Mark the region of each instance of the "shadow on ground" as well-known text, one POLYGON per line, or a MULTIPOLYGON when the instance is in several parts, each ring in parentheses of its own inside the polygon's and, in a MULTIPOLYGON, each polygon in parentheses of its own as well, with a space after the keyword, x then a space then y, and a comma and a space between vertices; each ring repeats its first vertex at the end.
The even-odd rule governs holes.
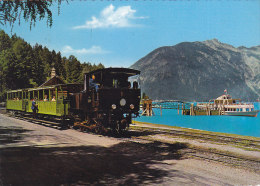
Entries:
POLYGON ((164 160, 180 159, 182 155, 178 151, 187 147, 183 144, 164 144, 157 142, 149 144, 141 144, 130 142, 124 142, 108 148, 96 146, 62 147, 51 148, 37 147, 21 147, 1 149, 0 157, 1 177, 3 185, 81 185, 92 184, 97 185, 101 184, 112 185, 132 185, 161 183, 164 177, 168 175, 168 171, 150 166, 164 160))
POLYGON ((129 130, 123 131, 123 132, 119 134, 114 132, 111 130, 110 130, 102 135, 111 137, 120 138, 129 138, 136 137, 145 136, 159 134, 160 132, 149 130, 129 130))
POLYGON ((3 145, 11 143, 16 143, 23 140, 23 139, 26 135, 25 133, 30 131, 31 130, 27 130, 22 128, 14 127, 4 127, 0 126, 0 145, 3 145))

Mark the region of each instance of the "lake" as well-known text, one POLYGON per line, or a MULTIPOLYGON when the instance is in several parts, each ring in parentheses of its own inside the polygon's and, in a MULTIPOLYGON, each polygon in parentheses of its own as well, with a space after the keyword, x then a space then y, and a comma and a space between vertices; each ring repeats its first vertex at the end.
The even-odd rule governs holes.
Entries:
MULTIPOLYGON (((162 109, 162 117, 160 114, 160 109, 153 109, 155 113, 155 116, 142 116, 134 120, 138 121, 158 124, 162 124, 170 126, 175 126, 189 128, 217 132, 235 134, 249 136, 260 137, 260 112, 257 117, 232 116, 195 116, 181 115, 181 110, 178 116, 177 110, 169 109, 162 109)), ((258 103, 254 103, 255 106, 255 110, 260 110, 260 102, 256 102, 258 103)))

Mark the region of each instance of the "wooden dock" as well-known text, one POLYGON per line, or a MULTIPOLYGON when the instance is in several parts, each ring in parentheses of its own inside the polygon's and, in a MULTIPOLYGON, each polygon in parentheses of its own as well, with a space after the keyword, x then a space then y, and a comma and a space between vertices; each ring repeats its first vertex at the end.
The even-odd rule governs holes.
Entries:
POLYGON ((160 110, 160 115, 162 115, 162 110, 165 109, 174 109, 178 111, 178 114, 194 116, 199 115, 209 115, 207 116, 214 115, 224 115, 224 109, 219 108, 219 109, 212 108, 211 105, 207 103, 200 104, 196 106, 195 107, 194 103, 185 102, 177 100, 160 100, 154 101, 150 99, 148 100, 142 100, 141 108, 142 112, 141 116, 153 116, 155 115, 153 109, 154 108, 159 108, 160 110))

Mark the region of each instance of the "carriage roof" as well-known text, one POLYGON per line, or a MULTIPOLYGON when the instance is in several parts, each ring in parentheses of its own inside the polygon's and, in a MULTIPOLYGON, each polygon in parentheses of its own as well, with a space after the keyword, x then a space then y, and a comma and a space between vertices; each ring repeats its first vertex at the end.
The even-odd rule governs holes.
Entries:
POLYGON ((140 71, 128 68, 103 68, 105 69, 100 69, 87 73, 85 73, 85 75, 89 75, 89 76, 98 74, 102 73, 103 74, 123 74, 128 76, 128 77, 140 74, 140 71))
POLYGON ((72 83, 68 84, 60 84, 48 86, 41 87, 29 88, 20 89, 7 91, 7 93, 11 93, 25 91, 34 91, 48 89, 52 89, 58 87, 67 87, 80 86, 82 85, 83 87, 83 84, 75 83, 72 83))

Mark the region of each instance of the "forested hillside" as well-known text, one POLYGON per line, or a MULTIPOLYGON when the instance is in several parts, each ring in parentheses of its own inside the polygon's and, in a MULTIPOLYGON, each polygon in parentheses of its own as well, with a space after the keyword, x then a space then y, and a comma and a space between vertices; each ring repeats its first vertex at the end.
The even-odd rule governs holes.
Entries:
POLYGON ((44 82, 49 78, 52 66, 56 68, 56 74, 60 76, 65 82, 70 83, 76 83, 83 82, 83 73, 94 70, 100 68, 105 68, 101 63, 97 65, 85 62, 81 63, 76 57, 72 55, 68 58, 62 57, 60 52, 57 52, 53 50, 51 52, 49 49, 38 44, 32 46, 21 38, 15 35, 11 37, 2 30, 0 30, 0 102, 4 100, 4 94, 6 90, 23 88, 36 87, 40 85, 44 82))

